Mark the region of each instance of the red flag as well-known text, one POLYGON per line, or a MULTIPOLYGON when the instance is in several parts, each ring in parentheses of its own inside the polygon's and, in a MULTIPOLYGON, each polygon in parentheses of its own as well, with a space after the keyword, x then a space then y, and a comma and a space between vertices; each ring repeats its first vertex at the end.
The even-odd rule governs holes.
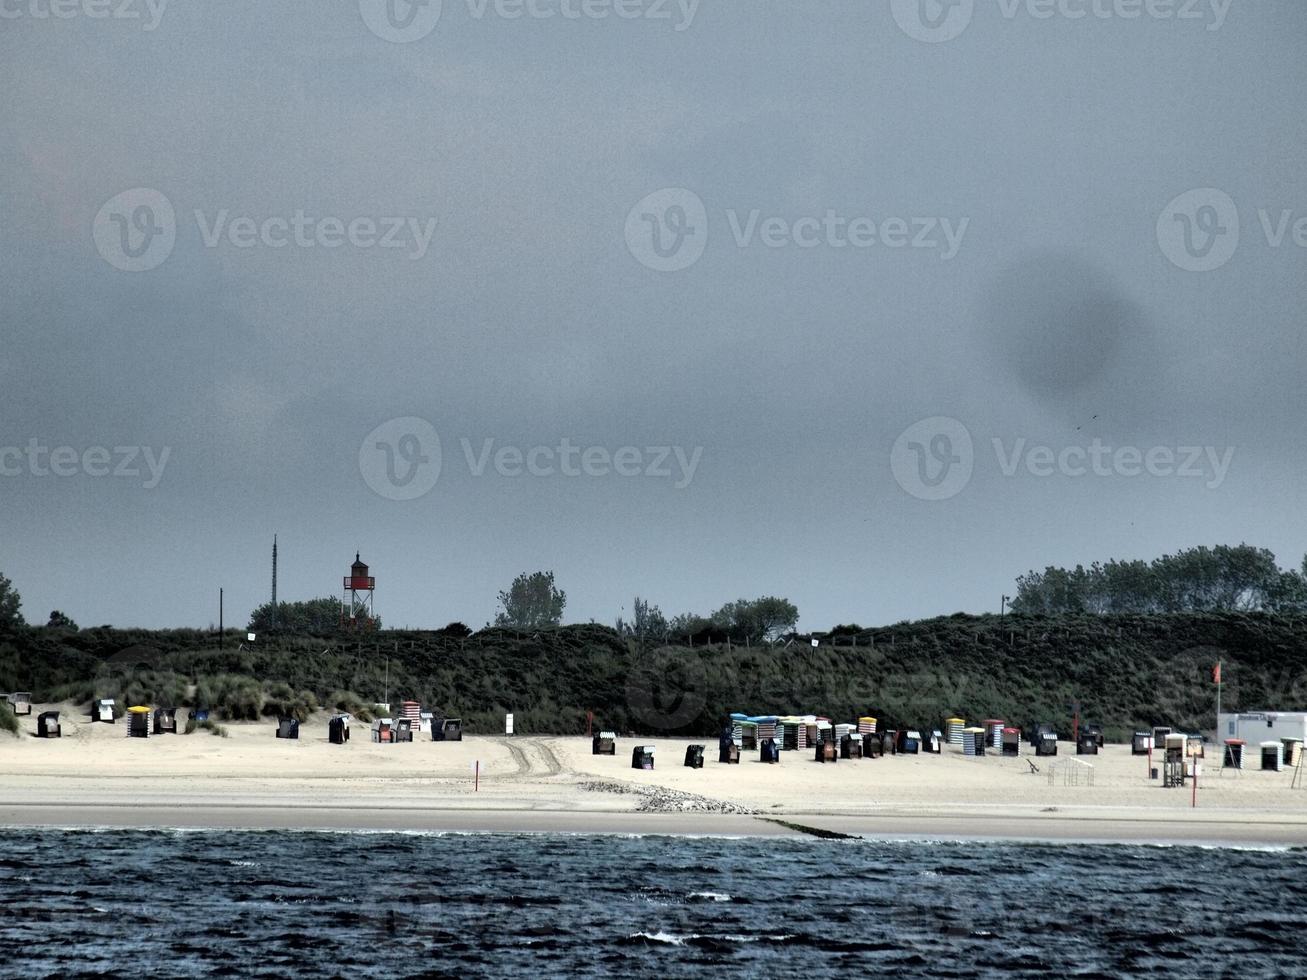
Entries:
POLYGON ((1213 682, 1219 685, 1221 682, 1221 664, 1218 662, 1215 666, 1213 672, 1213 682))

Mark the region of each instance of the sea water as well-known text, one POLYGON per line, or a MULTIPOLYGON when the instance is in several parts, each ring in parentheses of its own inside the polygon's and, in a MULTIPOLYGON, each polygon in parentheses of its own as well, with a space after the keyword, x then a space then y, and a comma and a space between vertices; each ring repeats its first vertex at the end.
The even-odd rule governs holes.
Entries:
POLYGON ((1274 977, 1307 975, 1307 851, 1116 845, 683 838, 654 836, 492 835, 312 832, 64 830, 0 830, 0 974, 29 977, 529 976, 535 979, 592 976, 916 977, 1274 977))

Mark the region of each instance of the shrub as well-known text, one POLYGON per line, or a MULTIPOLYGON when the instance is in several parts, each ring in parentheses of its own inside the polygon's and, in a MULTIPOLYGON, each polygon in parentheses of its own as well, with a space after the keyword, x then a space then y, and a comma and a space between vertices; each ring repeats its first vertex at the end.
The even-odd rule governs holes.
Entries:
POLYGON ((195 703, 207 706, 225 720, 258 720, 264 701, 262 685, 253 677, 231 674, 220 674, 200 678, 196 684, 195 703))
POLYGON ((49 688, 44 692, 46 697, 42 699, 54 703, 69 702, 78 705, 86 705, 95 700, 96 694, 94 681, 84 680, 65 683, 49 688))
POLYGON ((7 701, 0 700, 0 731, 4 731, 16 736, 20 735, 20 727, 12 708, 7 701))
POLYGON ((219 736, 224 738, 228 737, 228 730, 223 726, 211 720, 197 721, 193 717, 187 721, 185 729, 185 734, 189 735, 199 731, 206 731, 215 736, 219 736))
POLYGON ((324 700, 324 705, 338 711, 348 713, 360 721, 371 722, 376 716, 376 712, 372 704, 363 700, 360 696, 351 691, 334 691, 324 700))
POLYGON ((304 690, 297 692, 286 682, 273 682, 266 686, 262 715, 273 717, 292 717, 301 722, 306 721, 312 713, 316 712, 319 708, 316 696, 312 691, 304 690))

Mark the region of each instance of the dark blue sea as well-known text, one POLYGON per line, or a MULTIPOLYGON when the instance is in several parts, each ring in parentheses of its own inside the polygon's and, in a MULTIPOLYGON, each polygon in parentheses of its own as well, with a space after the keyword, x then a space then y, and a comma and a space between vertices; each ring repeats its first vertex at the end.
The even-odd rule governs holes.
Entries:
POLYGON ((0 830, 0 976, 41 977, 506 977, 859 977, 882 973, 896 978, 1075 977, 1301 977, 1307 974, 1307 851, 1009 843, 934 843, 594 836, 428 835, 388 833, 0 830))

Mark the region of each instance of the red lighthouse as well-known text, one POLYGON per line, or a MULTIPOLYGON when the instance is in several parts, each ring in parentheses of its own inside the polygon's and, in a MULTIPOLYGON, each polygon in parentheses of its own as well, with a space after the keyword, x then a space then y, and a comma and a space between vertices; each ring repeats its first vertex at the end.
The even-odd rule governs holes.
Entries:
POLYGON ((341 626, 350 629, 366 629, 374 626, 373 601, 375 578, 369 575, 369 569, 356 552, 356 558, 351 567, 350 574, 344 578, 341 613, 341 626))

